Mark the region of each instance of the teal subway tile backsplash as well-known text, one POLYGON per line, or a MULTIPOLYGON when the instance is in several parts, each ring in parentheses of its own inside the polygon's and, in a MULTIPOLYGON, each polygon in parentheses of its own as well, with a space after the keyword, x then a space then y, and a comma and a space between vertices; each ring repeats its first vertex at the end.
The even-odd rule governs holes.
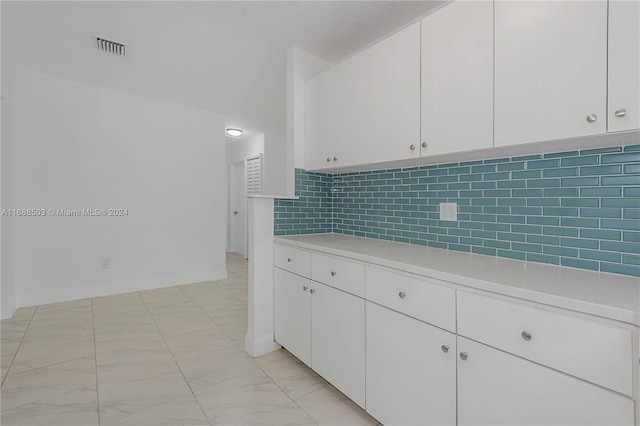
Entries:
POLYGON ((296 193, 298 200, 275 200, 275 234, 280 235, 331 232, 428 246, 452 250, 630 275, 639 276, 640 228, 640 145, 473 161, 397 169, 334 174, 314 173, 296 169, 296 193), (439 221, 438 206, 439 202, 456 202, 458 206, 458 222, 439 221))

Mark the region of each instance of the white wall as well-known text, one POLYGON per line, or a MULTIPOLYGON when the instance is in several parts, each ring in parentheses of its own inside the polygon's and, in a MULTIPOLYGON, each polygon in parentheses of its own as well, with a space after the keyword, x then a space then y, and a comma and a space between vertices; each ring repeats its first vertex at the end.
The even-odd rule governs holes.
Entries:
MULTIPOLYGON (((304 121, 305 119, 304 115, 305 99, 304 94, 306 81, 316 75, 328 69, 332 64, 317 57, 297 48, 293 48, 288 52, 287 61, 287 143, 289 152, 293 151, 293 167, 298 168, 304 168, 305 150, 304 136, 305 134, 304 121)), ((293 182, 289 182, 289 195, 293 195, 293 182)))
POLYGON ((130 215, 124 217, 65 217, 13 218, 11 250, 14 288, 18 307, 129 291, 225 278, 225 224, 227 197, 224 133, 224 120, 211 112, 37 74, 22 72, 15 74, 12 95, 12 141, 11 200, 13 208, 127 208, 130 215), (111 269, 101 269, 101 257, 111 258, 111 269))
POLYGON ((248 157, 250 157, 264 153, 265 141, 264 133, 245 139, 232 140, 226 143, 226 154, 228 163, 233 164, 243 161, 248 157))

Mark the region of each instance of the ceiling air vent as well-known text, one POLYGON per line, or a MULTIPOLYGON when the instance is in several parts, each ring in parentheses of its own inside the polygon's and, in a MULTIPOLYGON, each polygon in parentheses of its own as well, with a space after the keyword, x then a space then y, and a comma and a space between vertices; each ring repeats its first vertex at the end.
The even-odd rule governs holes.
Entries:
POLYGON ((96 39, 98 49, 106 52, 115 54, 123 56, 125 55, 125 45, 123 44, 112 41, 98 37, 96 39))

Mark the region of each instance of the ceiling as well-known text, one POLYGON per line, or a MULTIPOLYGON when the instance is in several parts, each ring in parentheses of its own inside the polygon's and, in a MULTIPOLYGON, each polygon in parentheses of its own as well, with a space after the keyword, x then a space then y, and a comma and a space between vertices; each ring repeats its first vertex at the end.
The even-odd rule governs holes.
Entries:
POLYGON ((10 2, 2 0, 2 53, 3 75, 8 68, 20 68, 211 110, 226 116, 228 125, 248 129, 250 134, 265 132, 284 136, 286 127, 286 51, 295 46, 330 62, 335 62, 359 50, 440 5, 440 1, 188 1, 149 2, 145 1, 10 2), (97 51, 93 35, 127 44, 127 57, 118 57, 97 51))

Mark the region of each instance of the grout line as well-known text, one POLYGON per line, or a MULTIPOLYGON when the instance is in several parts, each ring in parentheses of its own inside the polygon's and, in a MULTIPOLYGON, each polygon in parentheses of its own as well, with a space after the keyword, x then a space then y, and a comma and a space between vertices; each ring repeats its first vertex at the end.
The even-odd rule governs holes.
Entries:
POLYGON ((10 372, 16 357, 20 349, 26 335, 30 327, 32 321, 37 311, 38 307, 39 306, 36 306, 31 316, 20 341, 12 358, 6 373, 3 379, 2 378, 2 383, 3 385, 10 372))
POLYGON ((102 424, 101 423, 100 410, 99 386, 98 376, 97 353, 96 337, 95 328, 94 307, 93 298, 91 299, 92 319, 93 342, 94 348, 94 363, 95 367, 96 387, 96 398, 98 421, 98 425, 102 424))

